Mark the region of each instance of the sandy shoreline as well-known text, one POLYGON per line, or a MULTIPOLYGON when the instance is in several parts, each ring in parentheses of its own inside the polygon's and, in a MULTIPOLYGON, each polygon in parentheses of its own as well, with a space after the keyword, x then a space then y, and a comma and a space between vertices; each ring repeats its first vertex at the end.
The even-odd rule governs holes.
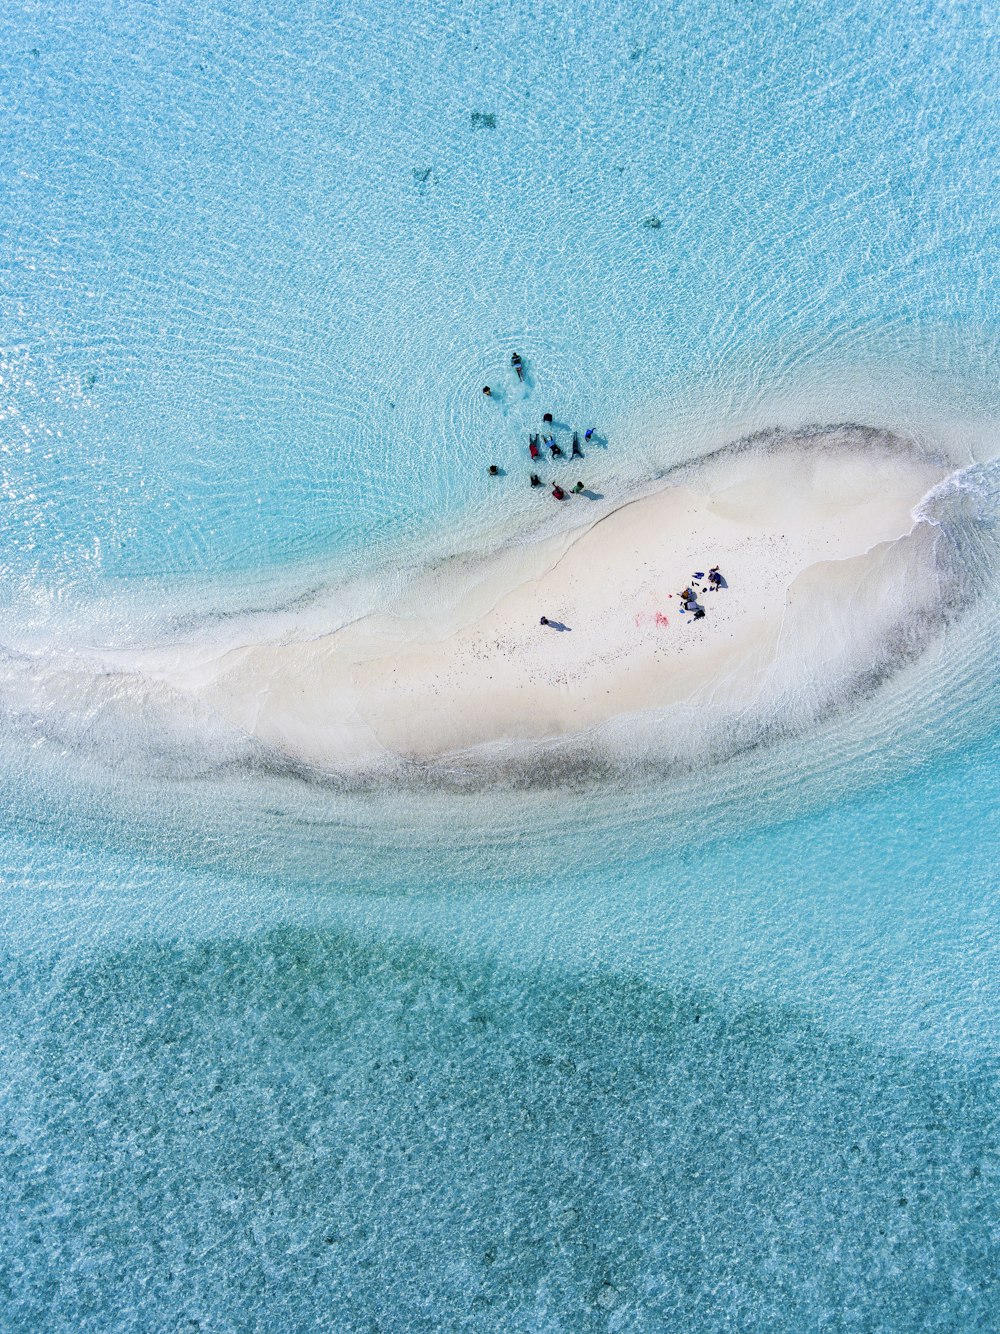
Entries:
POLYGON ((405 615, 373 615, 319 638, 247 645, 201 663, 196 670, 175 664, 156 674, 283 756, 327 771, 349 773, 389 764, 426 764, 496 744, 533 743, 584 732, 627 714, 700 710, 731 717, 795 689, 816 692, 831 677, 857 666, 898 623, 901 610, 935 596, 929 544, 914 532, 913 508, 947 470, 913 454, 841 443, 830 452, 793 444, 761 452, 723 453, 684 470, 677 483, 625 504, 575 533, 528 548, 464 590, 461 562, 439 572, 436 593, 421 592, 405 615), (696 622, 681 612, 678 593, 694 575, 718 563, 729 587, 700 596, 707 615, 696 622), (561 631, 539 625, 542 614, 568 627, 561 631))

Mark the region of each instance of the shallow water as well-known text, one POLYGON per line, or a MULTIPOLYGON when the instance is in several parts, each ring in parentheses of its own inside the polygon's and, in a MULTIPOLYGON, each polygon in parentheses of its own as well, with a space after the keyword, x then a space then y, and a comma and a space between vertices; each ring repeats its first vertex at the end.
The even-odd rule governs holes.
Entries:
POLYGON ((974 1329, 997 1324, 997 837, 996 434, 996 23, 975 7, 689 5, 479 9, 272 5, 259 21, 226 3, 134 9, 13 4, 0 21, 4 186, 0 194, 0 599, 0 770, 5 991, 2 1291, 4 1329, 974 1329), (392 600, 425 562, 516 544, 570 520, 532 503, 524 445, 546 409, 570 427, 598 427, 584 476, 613 501, 674 466, 755 431, 849 422, 889 429, 967 470, 926 507, 962 593, 932 638, 801 727, 745 735, 701 769, 648 769, 633 730, 613 776, 582 756, 544 754, 548 787, 346 789, 281 767, 230 731, 80 668, 97 651, 239 638, 246 625, 324 624, 392 600), (516 347, 528 367, 520 386, 506 363, 516 347))

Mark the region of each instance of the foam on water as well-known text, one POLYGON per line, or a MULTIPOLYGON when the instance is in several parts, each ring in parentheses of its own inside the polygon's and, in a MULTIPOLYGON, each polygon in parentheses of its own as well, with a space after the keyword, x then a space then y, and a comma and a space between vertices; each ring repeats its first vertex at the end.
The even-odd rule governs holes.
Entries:
POLYGON ((263 16, 229 3, 77 6, 9 4, 0 20, 0 645, 0 910, 5 944, 0 1275, 5 1329, 426 1329, 985 1329, 997 1324, 996 872, 998 690, 996 490, 995 22, 976 6, 674 4, 481 8, 435 3, 325 8, 277 0, 263 16), (776 713, 709 731, 651 764, 631 725, 582 747, 540 756, 548 787, 345 787, 281 766, 236 730, 121 669, 124 654, 324 629, 400 597, 442 559, 480 561, 506 544, 555 536, 567 517, 532 505, 523 446, 546 410, 607 440, 585 463, 611 504, 733 440, 851 423, 948 460, 957 471, 921 504, 914 542, 932 545, 936 616, 909 624, 886 571, 870 588, 878 642, 855 644, 826 698, 808 689, 824 626, 789 624, 797 649, 776 713), (507 366, 515 347, 528 367, 522 387, 507 366))

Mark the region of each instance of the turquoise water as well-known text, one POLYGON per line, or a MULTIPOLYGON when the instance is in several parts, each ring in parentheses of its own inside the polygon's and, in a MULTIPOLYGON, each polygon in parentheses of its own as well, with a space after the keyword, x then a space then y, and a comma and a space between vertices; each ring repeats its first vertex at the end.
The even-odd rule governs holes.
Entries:
POLYGON ((4 951, 2 1328, 17 1329, 962 1330, 997 1326, 997 887, 996 378, 997 23, 986 9, 934 6, 463 6, 120 6, 10 5, 0 20, 0 461, 0 769, 4 951), (345 616, 399 587, 401 573, 443 555, 514 545, 561 522, 521 486, 525 437, 544 410, 602 433, 587 473, 611 498, 746 432, 849 421, 885 428, 968 469, 933 513, 963 592, 932 641, 810 724, 687 773, 566 771, 557 787, 351 791, 277 768, 242 738, 166 707, 150 689, 94 673, 88 653, 150 643, 224 639, 244 625, 345 616), (505 365, 515 347, 528 363, 523 387, 505 365))

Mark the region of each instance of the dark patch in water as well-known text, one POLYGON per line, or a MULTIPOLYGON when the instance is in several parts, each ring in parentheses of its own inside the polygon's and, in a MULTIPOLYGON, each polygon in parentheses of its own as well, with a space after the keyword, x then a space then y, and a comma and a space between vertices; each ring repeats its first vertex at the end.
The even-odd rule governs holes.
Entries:
POLYGON ((649 230, 658 230, 662 228, 663 224, 661 219, 656 214, 648 217, 643 221, 642 226, 649 230))
POLYGON ((836 1036, 792 1009, 698 988, 649 984, 636 978, 457 963, 427 947, 366 944, 338 932, 285 928, 242 939, 176 944, 147 942, 81 963, 6 960, 5 1044, 23 1059, 7 1064, 5 1095, 19 1127, 3 1141, 8 1217, 5 1317, 10 1328, 109 1328, 124 1308, 139 1329, 177 1327, 193 1313, 218 1328, 324 1328, 333 1303, 339 1329, 605 1330, 608 1309, 624 1310, 628 1330, 818 1329, 829 1311, 850 1310, 858 1329, 989 1328, 1000 1212, 992 1178, 1000 1092, 994 1067, 904 1055, 836 1036))
POLYGON ((470 112, 471 123, 473 127, 481 128, 496 129, 496 114, 477 111, 470 112))

